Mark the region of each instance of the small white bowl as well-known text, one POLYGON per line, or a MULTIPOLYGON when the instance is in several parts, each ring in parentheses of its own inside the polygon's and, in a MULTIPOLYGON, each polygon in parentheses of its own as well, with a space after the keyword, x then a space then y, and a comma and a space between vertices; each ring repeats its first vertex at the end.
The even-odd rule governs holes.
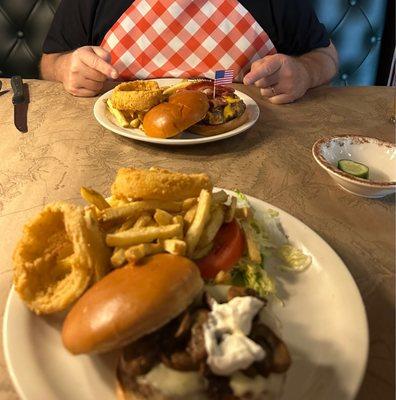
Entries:
POLYGON ((374 138, 355 135, 340 135, 323 138, 315 142, 312 149, 313 156, 318 163, 334 180, 343 189, 353 194, 364 197, 373 198, 380 198, 395 192, 396 186, 396 145, 374 138), (347 159, 364 164, 369 168, 369 179, 364 179, 356 177, 341 171, 337 166, 340 159, 347 159))

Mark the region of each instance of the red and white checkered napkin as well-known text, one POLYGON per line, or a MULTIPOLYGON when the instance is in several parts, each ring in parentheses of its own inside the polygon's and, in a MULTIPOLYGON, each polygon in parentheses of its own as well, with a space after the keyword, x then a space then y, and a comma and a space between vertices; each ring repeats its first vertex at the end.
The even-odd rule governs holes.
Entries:
POLYGON ((124 79, 142 79, 164 77, 202 77, 213 78, 216 70, 233 69, 237 80, 241 80, 243 73, 248 70, 252 62, 276 51, 269 37, 246 9, 236 0, 135 0, 107 33, 101 45, 111 53, 112 62, 124 79))

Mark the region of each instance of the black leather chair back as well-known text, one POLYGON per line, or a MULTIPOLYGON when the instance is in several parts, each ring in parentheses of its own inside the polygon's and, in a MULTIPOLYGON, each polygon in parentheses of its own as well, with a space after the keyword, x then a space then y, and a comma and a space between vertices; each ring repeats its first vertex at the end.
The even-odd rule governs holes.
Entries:
POLYGON ((25 78, 38 78, 39 74, 38 66, 42 51, 42 45, 47 33, 55 12, 61 0, 0 0, 0 76, 10 76, 18 74, 25 78))
POLYGON ((374 85, 376 80, 378 66, 381 47, 381 43, 382 35, 385 23, 385 19, 388 0, 311 0, 319 19, 326 27, 339 53, 340 65, 339 72, 332 84, 339 86, 352 85, 374 85))

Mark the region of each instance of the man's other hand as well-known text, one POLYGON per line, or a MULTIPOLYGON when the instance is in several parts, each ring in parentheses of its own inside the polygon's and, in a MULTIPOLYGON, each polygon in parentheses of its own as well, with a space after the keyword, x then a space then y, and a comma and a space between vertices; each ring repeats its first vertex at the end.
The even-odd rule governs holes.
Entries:
POLYGON ((253 84, 259 88, 262 95, 267 98, 274 104, 282 104, 292 102, 302 97, 311 86, 310 77, 308 72, 302 61, 295 57, 289 56, 282 54, 276 54, 267 56, 252 63, 250 72, 244 77, 244 83, 248 85, 253 84))
POLYGON ((66 91, 75 96, 88 97, 94 96, 100 92, 103 87, 104 82, 108 79, 116 79, 118 76, 118 72, 110 63, 110 54, 104 49, 98 46, 84 46, 70 53, 64 54, 59 61, 60 73, 60 77, 66 91))

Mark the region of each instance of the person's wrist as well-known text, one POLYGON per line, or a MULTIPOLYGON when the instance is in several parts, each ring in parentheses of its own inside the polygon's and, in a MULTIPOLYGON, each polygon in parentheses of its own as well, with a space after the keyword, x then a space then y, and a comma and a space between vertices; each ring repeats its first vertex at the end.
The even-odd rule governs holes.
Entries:
POLYGON ((299 64, 300 68, 300 72, 302 75, 301 80, 302 78, 305 83, 306 89, 309 89, 316 86, 315 81, 314 74, 311 67, 310 66, 309 62, 302 57, 304 56, 300 57, 296 57, 295 59, 298 64, 299 64))
POLYGON ((54 66, 54 71, 55 79, 58 81, 63 83, 65 81, 66 65, 71 53, 65 53, 67 54, 63 54, 59 55, 55 61, 54 66))

